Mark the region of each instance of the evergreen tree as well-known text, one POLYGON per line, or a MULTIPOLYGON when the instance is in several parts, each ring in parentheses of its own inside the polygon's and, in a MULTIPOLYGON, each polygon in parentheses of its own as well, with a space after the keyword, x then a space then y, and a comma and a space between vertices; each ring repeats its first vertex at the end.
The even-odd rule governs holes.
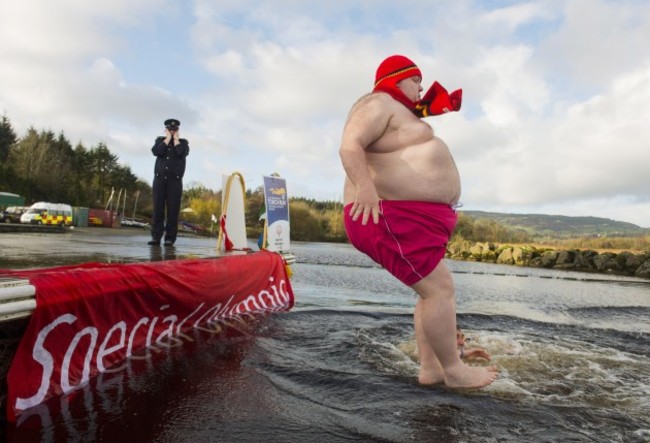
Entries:
POLYGON ((17 137, 9 120, 7 116, 4 114, 0 122, 0 164, 5 165, 12 147, 14 146, 17 140, 17 137))
POLYGON ((91 149, 88 156, 89 163, 88 164, 92 179, 91 185, 93 190, 93 207, 102 207, 106 202, 110 193, 111 187, 115 187, 111 182, 111 177, 118 166, 118 159, 117 155, 112 154, 108 148, 104 143, 100 143, 91 149))
POLYGON ((92 207, 93 195, 91 191, 92 187, 92 174, 90 168, 90 161, 89 152, 81 142, 73 149, 72 164, 72 170, 70 175, 72 182, 76 184, 70 195, 70 203, 75 206, 88 207, 92 207))
POLYGON ((11 150, 15 145, 17 138, 12 126, 6 115, 2 117, 0 124, 0 190, 14 192, 13 190, 16 180, 15 173, 7 161, 11 150))

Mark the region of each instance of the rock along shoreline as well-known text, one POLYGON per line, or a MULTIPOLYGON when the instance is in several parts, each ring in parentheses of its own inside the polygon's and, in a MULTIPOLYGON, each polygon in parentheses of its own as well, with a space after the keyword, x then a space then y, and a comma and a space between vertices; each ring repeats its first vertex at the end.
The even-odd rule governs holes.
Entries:
POLYGON ((447 258, 464 261, 473 261, 529 267, 585 272, 601 273, 650 279, 650 251, 636 254, 626 251, 617 253, 609 252, 599 252, 592 250, 579 250, 575 249, 559 250, 522 245, 500 245, 489 242, 471 242, 460 239, 449 243, 447 247, 447 258))

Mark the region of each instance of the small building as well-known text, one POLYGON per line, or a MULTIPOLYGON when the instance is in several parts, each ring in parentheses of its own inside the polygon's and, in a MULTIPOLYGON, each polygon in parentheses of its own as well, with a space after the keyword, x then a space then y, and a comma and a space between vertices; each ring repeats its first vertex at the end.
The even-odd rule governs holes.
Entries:
POLYGON ((0 192, 0 210, 4 210, 9 206, 25 206, 25 198, 17 194, 5 192, 0 192))

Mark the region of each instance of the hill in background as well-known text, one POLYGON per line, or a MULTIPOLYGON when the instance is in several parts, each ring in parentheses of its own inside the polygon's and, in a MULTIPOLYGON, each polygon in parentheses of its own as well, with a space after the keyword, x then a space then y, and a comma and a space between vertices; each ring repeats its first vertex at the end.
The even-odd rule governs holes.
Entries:
POLYGON ((641 227, 631 223, 596 217, 576 217, 556 215, 530 214, 511 214, 476 211, 459 211, 476 220, 490 220, 515 231, 522 230, 534 237, 571 238, 584 236, 603 237, 635 236, 650 235, 650 229, 641 227))

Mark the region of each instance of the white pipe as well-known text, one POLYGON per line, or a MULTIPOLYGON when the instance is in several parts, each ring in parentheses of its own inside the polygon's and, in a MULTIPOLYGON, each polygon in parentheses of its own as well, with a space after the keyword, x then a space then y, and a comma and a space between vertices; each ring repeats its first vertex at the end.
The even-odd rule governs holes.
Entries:
POLYGON ((36 306, 36 300, 22 300, 8 303, 4 303, 0 304, 0 316, 14 314, 19 313, 23 313, 28 314, 35 310, 36 306))
POLYGON ((36 288, 32 285, 26 285, 21 285, 12 286, 4 287, 0 287, 0 302, 7 300, 8 301, 13 299, 29 297, 35 297, 36 288))

